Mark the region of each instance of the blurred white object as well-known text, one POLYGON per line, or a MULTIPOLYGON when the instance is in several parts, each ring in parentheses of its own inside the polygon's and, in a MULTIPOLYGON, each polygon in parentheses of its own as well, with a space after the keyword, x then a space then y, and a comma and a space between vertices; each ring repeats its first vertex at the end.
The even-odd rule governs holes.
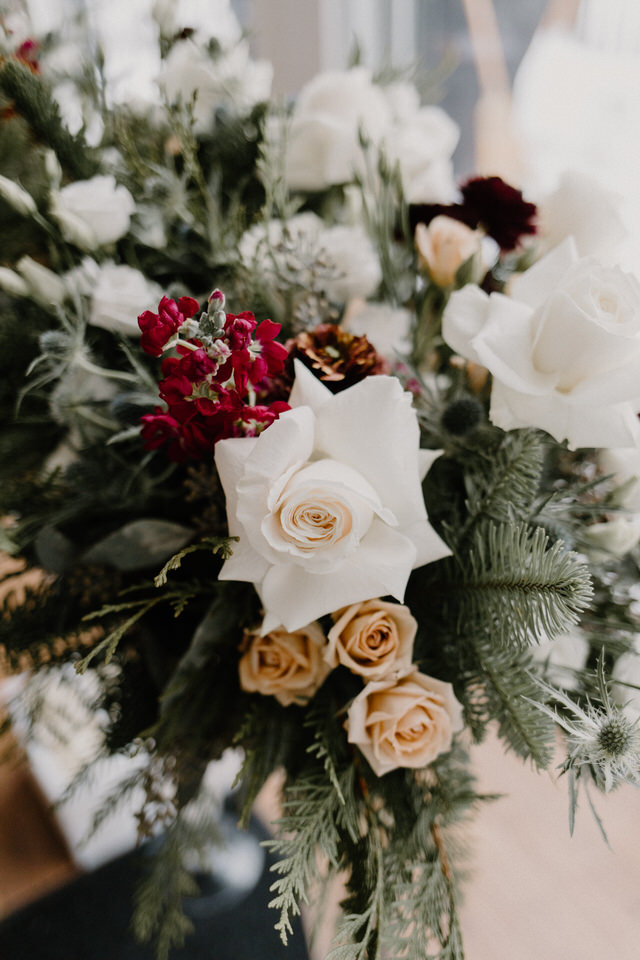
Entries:
MULTIPOLYGON (((20 675, 3 680, 0 686, 0 697, 10 711, 14 733, 26 751, 31 770, 45 797, 55 808, 56 817, 74 859, 84 870, 93 870, 136 846, 138 836, 136 815, 143 805, 144 793, 141 785, 136 785, 111 812, 96 831, 90 834, 93 819, 107 799, 118 795, 118 788, 148 764, 149 756, 142 747, 134 754, 121 753, 101 756, 86 780, 59 803, 77 774, 102 751, 108 718, 106 712, 98 708, 102 693, 100 682, 93 670, 79 676, 71 663, 32 676, 20 675)), ((218 808, 230 790, 241 763, 240 751, 229 750, 220 761, 210 764, 205 775, 205 787, 218 808)), ((166 799, 170 802, 174 788, 171 780, 166 783, 166 799)))
POLYGON ((640 4, 635 0, 582 0, 574 29, 556 28, 539 30, 521 64, 514 83, 513 124, 522 146, 523 170, 522 181, 533 195, 542 196, 556 189, 564 173, 574 171, 623 196, 622 218, 631 237, 616 253, 618 262, 626 269, 638 272, 640 259, 640 182, 637 175, 637 157, 640 150, 640 106, 637 93, 640 86, 640 4))
POLYGON ((532 645, 531 652, 535 660, 546 664, 546 676, 549 681, 559 687, 568 690, 578 689, 579 684, 577 674, 585 668, 589 653, 589 644, 583 632, 578 626, 574 626, 570 630, 551 641, 547 641, 538 645, 532 645))

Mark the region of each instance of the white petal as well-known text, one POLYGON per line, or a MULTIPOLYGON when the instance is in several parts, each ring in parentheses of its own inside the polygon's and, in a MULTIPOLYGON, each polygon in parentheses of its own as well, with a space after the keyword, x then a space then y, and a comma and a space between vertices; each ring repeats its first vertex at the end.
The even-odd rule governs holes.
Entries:
POLYGON ((423 481, 435 461, 443 454, 443 450, 420 449, 418 453, 419 473, 420 480, 423 481))
POLYGON ((621 404, 605 407, 572 405, 568 399, 556 393, 546 396, 531 396, 513 390, 494 380, 492 391, 490 418, 493 423, 505 430, 532 425, 544 430, 560 442, 566 439, 570 449, 585 447, 634 447, 640 445, 640 425, 632 404, 621 404))
POLYGON ((479 363, 472 341, 482 330, 488 316, 489 304, 489 296, 477 286, 473 284, 468 284, 458 291, 453 292, 445 309, 442 319, 442 336, 446 343, 457 353, 465 358, 474 362, 479 363))
POLYGON ((421 487, 419 455, 419 427, 409 394, 404 392, 398 380, 388 376, 373 376, 336 395, 318 411, 316 430, 316 448, 331 458, 347 464, 360 472, 376 490, 382 503, 394 513, 401 527, 423 519, 426 523, 426 514, 421 487))
POLYGON ((263 580, 270 566, 269 562, 251 546, 245 534, 242 534, 238 543, 234 543, 232 555, 224 563, 219 575, 220 580, 233 580, 257 583, 263 580))
POLYGON ((295 379, 289 400, 290 407, 309 406, 315 413, 328 401, 332 399, 333 395, 329 389, 300 361, 294 359, 295 379))
MULTIPOLYGON (((301 407, 282 414, 257 440, 245 461, 243 473, 236 483, 236 514, 244 534, 257 552, 272 563, 277 562, 278 556, 266 540, 262 531, 262 522, 269 512, 269 494, 274 480, 280 477, 293 467, 307 460, 311 455, 313 448, 314 426, 314 415, 309 407, 301 407)), ((223 484, 228 495, 227 487, 223 484)))
POLYGON ((531 357, 532 347, 531 308, 500 294, 492 294, 489 301, 489 308, 486 322, 480 334, 474 339, 473 344, 479 362, 490 370, 494 377, 512 389, 528 394, 543 395, 553 390, 557 379, 556 374, 541 373, 534 367, 531 357))
POLYGON ((579 258, 575 242, 573 237, 567 237, 564 241, 543 257, 528 270, 510 281, 510 295, 515 299, 535 309, 549 296, 558 285, 566 272, 579 258))
POLYGON ((354 554, 337 566, 333 572, 324 574, 309 573, 298 566, 281 564, 272 566, 261 585, 260 591, 265 609, 264 631, 282 623, 288 631, 297 629, 320 617, 349 604, 389 594, 402 601, 410 572, 415 560, 415 548, 411 541, 378 520, 374 520, 371 529, 354 554))
POLYGON ((231 438, 220 440, 215 446, 215 462, 226 499, 229 533, 232 537, 239 535, 242 529, 237 517, 237 486, 244 473, 244 468, 247 458, 257 443, 257 438, 231 438))

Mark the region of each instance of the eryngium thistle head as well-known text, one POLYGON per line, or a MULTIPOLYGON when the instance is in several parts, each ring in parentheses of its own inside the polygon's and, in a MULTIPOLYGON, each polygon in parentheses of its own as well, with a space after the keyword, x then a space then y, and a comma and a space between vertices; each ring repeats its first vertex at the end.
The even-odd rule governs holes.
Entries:
POLYGON ((479 423, 483 415, 483 407, 475 397, 462 397, 448 404, 442 415, 441 421, 444 428, 450 433, 456 436, 461 436, 473 430, 479 423))
POLYGON ((634 738, 634 727, 631 721, 625 716, 621 714, 614 714, 603 721, 598 734, 598 743, 603 753, 612 758, 620 757, 627 752, 634 738))

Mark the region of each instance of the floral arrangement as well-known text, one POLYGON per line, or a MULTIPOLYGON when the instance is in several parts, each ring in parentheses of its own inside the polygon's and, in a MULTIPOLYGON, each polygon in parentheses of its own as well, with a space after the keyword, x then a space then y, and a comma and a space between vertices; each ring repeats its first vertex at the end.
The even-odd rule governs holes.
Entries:
POLYGON ((190 812, 202 794, 206 766, 232 745, 244 751, 235 798, 245 825, 258 792, 274 770, 284 770, 282 817, 273 827, 275 923, 285 943, 301 904, 331 875, 346 870, 348 887, 332 960, 390 956, 460 960, 458 824, 480 803, 466 751, 494 726, 508 748, 540 769, 551 765, 557 730, 563 731, 572 819, 580 793, 640 779, 638 617, 639 511, 640 285, 637 278, 593 257, 593 237, 617 235, 616 204, 591 184, 566 186, 536 206, 496 176, 455 184, 451 163, 457 128, 439 108, 421 105, 416 87, 397 77, 378 82, 363 66, 315 77, 285 114, 269 102, 267 67, 250 64, 243 40, 212 37, 167 4, 155 5, 160 64, 155 102, 113 98, 96 69, 61 78, 52 36, 39 46, 21 21, 5 22, 0 74, 0 217, 3 240, 0 272, 2 549, 45 573, 0 622, 5 669, 44 671, 69 658, 96 677, 105 729, 97 759, 117 752, 147 757, 123 790, 144 786, 139 836, 163 835, 156 861, 135 905, 134 928, 166 957, 188 932, 180 901, 190 890, 186 852, 205 842, 190 812), (70 123, 70 103, 83 112, 80 125, 70 123))

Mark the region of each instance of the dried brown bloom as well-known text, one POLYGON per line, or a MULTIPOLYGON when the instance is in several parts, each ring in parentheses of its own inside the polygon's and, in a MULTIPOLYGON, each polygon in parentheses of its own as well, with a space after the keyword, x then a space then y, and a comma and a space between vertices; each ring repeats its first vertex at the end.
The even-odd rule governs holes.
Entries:
POLYGON ((333 324, 321 324, 312 330, 303 332, 285 344, 290 354, 285 367, 285 374, 293 383, 294 369, 294 360, 298 359, 308 367, 333 393, 337 393, 371 375, 388 373, 389 368, 386 360, 378 354, 365 336, 356 336, 333 324))

